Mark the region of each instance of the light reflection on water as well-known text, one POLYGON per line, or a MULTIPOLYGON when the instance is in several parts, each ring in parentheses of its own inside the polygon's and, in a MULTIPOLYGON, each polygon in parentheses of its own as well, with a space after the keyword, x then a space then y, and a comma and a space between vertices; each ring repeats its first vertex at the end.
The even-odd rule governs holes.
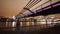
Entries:
POLYGON ((40 25, 42 26, 31 26, 27 27, 29 26, 20 27, 16 28, 17 27, 13 28, 15 27, 4 27, 6 28, 2 27, 4 28, 0 28, 0 30, 9 31, 33 31, 40 30, 47 27, 48 29, 49 25, 48 26, 44 25, 40 25))

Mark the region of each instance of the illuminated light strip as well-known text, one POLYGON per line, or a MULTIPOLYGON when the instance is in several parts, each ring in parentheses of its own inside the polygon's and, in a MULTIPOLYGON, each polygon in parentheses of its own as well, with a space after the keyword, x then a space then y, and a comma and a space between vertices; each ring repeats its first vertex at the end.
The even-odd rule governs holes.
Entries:
POLYGON ((21 16, 17 16, 16 19, 22 18, 21 17, 21 16))
POLYGON ((30 13, 24 15, 24 16, 28 16, 32 14, 34 14, 30 12, 30 13))
POLYGON ((44 10, 46 10, 51 8, 51 6, 48 7, 43 9, 44 10))
POLYGON ((23 16, 21 17, 23 18, 29 16, 26 14, 23 16))
POLYGON ((55 7, 60 5, 60 3, 56 4, 51 7, 55 7))
POLYGON ((26 13, 25 16, 28 16, 26 13))
POLYGON ((32 14, 34 13, 29 13, 32 14))
POLYGON ((30 15, 32 14, 27 14, 30 15))
POLYGON ((43 10, 38 10, 35 12, 41 12, 43 10))
POLYGON ((36 14, 38 12, 35 11, 34 13, 36 14))
POLYGON ((27 14, 30 15, 34 13, 32 13, 27 14))

